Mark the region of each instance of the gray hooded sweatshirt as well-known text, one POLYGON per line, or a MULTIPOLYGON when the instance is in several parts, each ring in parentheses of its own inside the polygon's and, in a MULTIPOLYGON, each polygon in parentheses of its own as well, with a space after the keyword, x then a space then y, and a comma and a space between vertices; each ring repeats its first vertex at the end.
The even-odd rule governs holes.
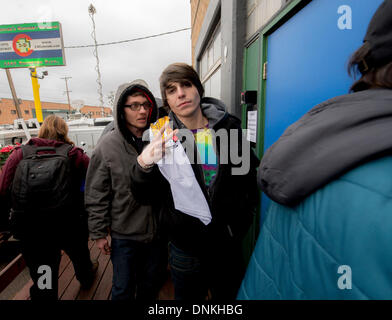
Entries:
POLYGON ((371 89, 333 98, 322 103, 312 109, 299 120, 286 129, 284 133, 267 151, 262 160, 258 174, 258 183, 261 189, 273 200, 283 205, 294 206, 298 204, 313 192, 345 173, 359 165, 392 152, 392 90, 386 89, 371 89))
POLYGON ((100 139, 92 155, 86 177, 85 200, 85 205, 88 215, 88 221, 90 236, 92 240, 106 237, 110 231, 112 238, 123 239, 128 239, 143 242, 151 242, 156 234, 156 220, 153 208, 148 205, 143 205, 135 200, 130 187, 132 176, 129 169, 132 162, 136 162, 137 157, 141 151, 140 144, 127 128, 123 114, 123 105, 129 93, 136 91, 142 91, 153 104, 148 124, 155 121, 157 116, 157 105, 152 93, 145 87, 139 84, 122 84, 117 91, 114 104, 115 128, 100 139))

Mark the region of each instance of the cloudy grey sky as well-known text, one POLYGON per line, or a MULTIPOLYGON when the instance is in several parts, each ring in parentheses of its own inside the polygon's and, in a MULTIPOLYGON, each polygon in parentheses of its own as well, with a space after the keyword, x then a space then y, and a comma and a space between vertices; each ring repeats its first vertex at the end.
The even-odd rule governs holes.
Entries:
MULTIPOLYGON (((191 27, 190 0, 70 0, 66 1, 46 0, 14 0, 6 2, 6 10, 0 10, 0 25, 48 21, 59 21, 62 25, 64 47, 93 44, 92 34, 92 22, 88 13, 88 8, 91 2, 97 11, 94 17, 96 26, 97 43, 104 43, 144 37, 191 27)), ((160 98, 159 84, 158 79, 163 69, 169 64, 175 62, 183 62, 191 64, 191 33, 189 29, 180 32, 149 39, 98 47, 104 99, 111 91, 115 91, 120 84, 139 78, 146 80, 153 94, 160 98)), ((39 80, 41 101, 62 102, 67 103, 67 97, 65 93, 65 82, 62 77, 73 77, 68 82, 71 100, 83 100, 85 104, 99 105, 96 65, 96 60, 93 54, 94 47, 86 48, 65 49, 66 66, 37 68, 39 76, 46 69, 49 74, 43 80, 39 80)), ((18 98, 33 100, 31 80, 28 69, 18 68, 11 71, 18 98)), ((12 98, 5 71, 0 68, 0 97, 12 98)))

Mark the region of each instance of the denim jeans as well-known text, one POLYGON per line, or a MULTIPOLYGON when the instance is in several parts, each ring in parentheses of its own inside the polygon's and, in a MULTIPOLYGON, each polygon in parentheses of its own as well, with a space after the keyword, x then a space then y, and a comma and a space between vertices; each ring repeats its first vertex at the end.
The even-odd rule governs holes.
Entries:
POLYGON ((175 293, 175 299, 185 301, 198 301, 205 300, 207 293, 206 278, 204 275, 201 262, 199 257, 188 253, 178 248, 171 242, 169 244, 169 263, 171 271, 172 280, 174 285, 175 293))
POLYGON ((118 239, 112 238, 111 247, 112 247, 111 258, 113 266, 113 275, 112 300, 155 300, 159 291, 160 279, 162 275, 162 268, 167 268, 162 262, 167 254, 166 248, 160 242, 144 243, 136 241, 124 239, 118 239))
POLYGON ((238 290, 245 272, 245 267, 241 264, 242 259, 241 242, 227 241, 219 241, 211 242, 209 247, 204 249, 203 256, 197 256, 186 252, 175 246, 171 241, 169 244, 169 262, 171 269, 171 273, 175 291, 175 299, 188 301, 205 300, 209 289, 213 300, 231 301, 235 300, 238 290))

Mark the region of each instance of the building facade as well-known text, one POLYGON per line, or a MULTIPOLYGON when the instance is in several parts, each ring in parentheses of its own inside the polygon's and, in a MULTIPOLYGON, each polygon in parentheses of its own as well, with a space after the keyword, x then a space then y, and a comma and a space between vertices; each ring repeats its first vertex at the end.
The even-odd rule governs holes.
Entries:
MULTIPOLYGON (((230 112, 241 118, 243 127, 254 131, 254 145, 257 155, 261 158, 266 150, 282 135, 286 128, 296 121, 314 106, 330 98, 347 93, 353 80, 347 75, 347 63, 352 53, 362 45, 368 22, 383 0, 208 0, 192 0, 192 49, 193 65, 200 75, 206 90, 206 94, 219 98, 225 102, 230 112), (240 97, 253 97, 249 101, 240 97), (243 91, 250 95, 241 95, 243 91)), ((269 202, 266 196, 262 195, 260 210, 248 239, 248 257, 254 245, 269 202)))
POLYGON ((96 118, 112 116, 112 109, 108 107, 104 107, 104 113, 102 116, 102 107, 92 106, 84 105, 80 110, 81 113, 91 118, 96 118))
MULTIPOLYGON (((243 120, 243 127, 246 128, 246 116, 247 106, 241 103, 241 93, 245 90, 259 91, 259 80, 261 72, 261 66, 258 60, 259 46, 255 50, 253 46, 251 52, 247 49, 256 39, 260 29, 268 23, 289 1, 283 0, 191 0, 192 48, 192 64, 199 74, 205 89, 205 96, 210 96, 220 99, 226 104, 228 111, 243 120), (249 53, 256 58, 250 63, 246 64, 249 59, 249 53)), ((254 223, 245 240, 243 248, 245 264, 248 260, 256 242, 259 226, 259 217, 257 213, 254 223)))
MULTIPOLYGON (((7 124, 12 124, 18 117, 15 105, 12 99, 2 98, 0 100, 0 125, 7 124)), ((58 115, 62 117, 66 117, 68 113, 76 112, 71 106, 71 111, 68 104, 48 102, 41 101, 41 105, 44 119, 48 115, 53 113, 58 115)), ((20 110, 24 119, 26 120, 36 118, 36 114, 35 110, 34 101, 30 100, 20 100, 20 110)), ((81 113, 91 118, 97 118, 102 117, 102 108, 95 106, 90 106, 84 105, 80 110, 81 113)), ((109 116, 112 115, 112 110, 106 106, 104 109, 105 116, 109 116)))
POLYGON ((191 0, 192 50, 192 64, 199 74, 205 89, 205 95, 221 99, 226 105, 229 111, 239 117, 242 115, 241 94, 243 87, 243 74, 244 52, 245 43, 269 20, 289 1, 285 0, 224 0, 191 0))

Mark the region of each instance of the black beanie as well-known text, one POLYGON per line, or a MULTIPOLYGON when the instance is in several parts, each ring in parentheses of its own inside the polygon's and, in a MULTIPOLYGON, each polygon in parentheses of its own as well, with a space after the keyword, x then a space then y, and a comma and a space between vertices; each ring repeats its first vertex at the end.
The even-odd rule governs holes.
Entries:
POLYGON ((366 62, 370 68, 375 67, 380 67, 392 61, 392 0, 385 0, 380 6, 375 13, 372 18, 368 26, 367 32, 364 39, 364 42, 368 42, 370 46, 370 50, 369 54, 365 57, 366 62))

